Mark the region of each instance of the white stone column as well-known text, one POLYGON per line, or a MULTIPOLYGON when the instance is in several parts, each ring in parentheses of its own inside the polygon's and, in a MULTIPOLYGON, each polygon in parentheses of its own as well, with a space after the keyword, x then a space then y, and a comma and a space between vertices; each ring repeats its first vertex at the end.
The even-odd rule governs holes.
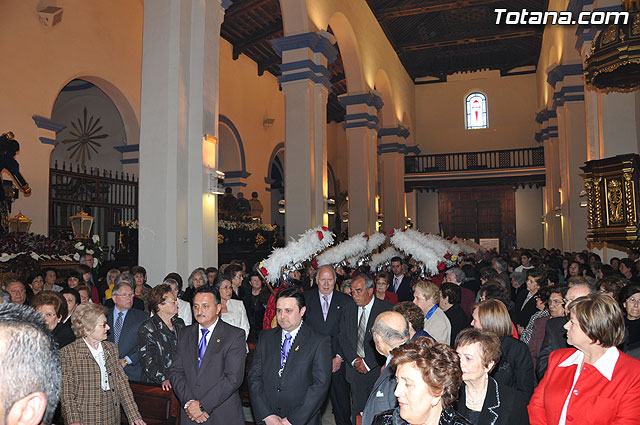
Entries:
POLYGON ((344 125, 347 137, 349 166, 348 177, 349 212, 349 235, 365 232, 369 234, 375 231, 376 218, 375 205, 375 198, 377 194, 377 141, 378 119, 375 113, 382 108, 383 103, 379 95, 373 91, 363 93, 349 93, 339 96, 339 101, 346 109, 345 121, 344 125))
POLYGON ((215 141, 217 133, 219 91, 219 51, 220 29, 225 10, 232 2, 228 0, 154 0, 145 2, 144 12, 141 111, 139 218, 139 263, 147 268, 151 285, 159 283, 167 272, 176 271, 185 279, 195 267, 217 265, 217 204, 215 196, 209 194, 208 171, 216 166, 217 148, 215 141), (204 142, 205 134, 211 135, 212 142, 204 142))
POLYGON ((405 141, 409 134, 408 130, 400 126, 381 128, 378 133, 379 141, 377 151, 381 158, 382 168, 381 194, 382 212, 384 216, 383 229, 390 230, 396 228, 403 228, 405 223, 404 198, 404 155, 406 151, 405 141))
POLYGON ((326 202, 328 194, 326 124, 326 105, 330 86, 328 64, 335 60, 338 50, 333 46, 334 40, 327 38, 328 33, 318 33, 310 32, 272 40, 274 48, 282 57, 283 62, 281 66, 282 74, 279 78, 285 97, 285 210, 285 237, 287 242, 310 228, 320 225, 327 225, 326 202))

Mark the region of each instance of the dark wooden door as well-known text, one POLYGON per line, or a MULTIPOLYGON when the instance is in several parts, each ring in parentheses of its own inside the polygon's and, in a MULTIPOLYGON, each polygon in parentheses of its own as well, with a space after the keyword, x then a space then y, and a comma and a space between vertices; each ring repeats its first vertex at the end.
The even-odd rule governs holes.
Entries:
POLYGON ((501 250, 514 248, 516 243, 515 226, 515 195, 513 187, 499 187, 475 188, 461 188, 441 189, 439 193, 439 213, 446 237, 455 236, 473 239, 477 241, 481 238, 499 238, 501 250))

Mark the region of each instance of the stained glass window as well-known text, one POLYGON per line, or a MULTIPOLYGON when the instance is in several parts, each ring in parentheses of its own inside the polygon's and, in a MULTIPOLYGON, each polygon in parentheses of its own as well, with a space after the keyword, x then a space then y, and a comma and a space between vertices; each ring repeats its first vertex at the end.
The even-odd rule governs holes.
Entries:
POLYGON ((481 93, 475 92, 468 95, 466 99, 466 129, 483 129, 488 127, 487 118, 487 112, 486 97, 481 93))

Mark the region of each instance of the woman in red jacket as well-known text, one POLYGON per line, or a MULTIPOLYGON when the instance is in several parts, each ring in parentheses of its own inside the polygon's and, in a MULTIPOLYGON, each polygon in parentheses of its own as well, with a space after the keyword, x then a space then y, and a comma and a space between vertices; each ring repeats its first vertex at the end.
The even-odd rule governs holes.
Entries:
POLYGON ((616 346, 622 343, 624 338, 624 320, 621 309, 612 297, 602 294, 593 294, 573 301, 568 307, 570 314, 568 323, 564 326, 567 330, 568 342, 576 348, 562 349, 552 352, 549 359, 549 366, 544 377, 536 389, 528 407, 531 425, 547 424, 551 425, 580 424, 625 425, 638 424, 640 416, 640 361, 633 358, 619 351, 616 346))

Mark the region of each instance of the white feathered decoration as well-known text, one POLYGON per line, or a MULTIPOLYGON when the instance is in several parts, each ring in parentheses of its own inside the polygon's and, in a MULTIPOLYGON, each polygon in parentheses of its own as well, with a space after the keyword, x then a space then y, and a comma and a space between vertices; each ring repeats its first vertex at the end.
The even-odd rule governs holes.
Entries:
POLYGON ((367 238, 364 232, 353 236, 341 243, 325 251, 316 258, 317 263, 319 266, 326 265, 335 265, 351 257, 357 257, 367 249, 367 238))
POLYGON ((460 248, 460 252, 461 251, 467 254, 475 254, 479 252, 483 252, 487 250, 482 246, 478 244, 473 240, 454 237, 453 240, 460 248))
POLYGON ((292 241, 285 247, 274 249, 270 256, 261 263, 258 269, 265 279, 271 283, 276 283, 282 273, 283 269, 305 261, 332 244, 334 240, 334 235, 330 230, 323 226, 308 230, 300 236, 298 240, 292 241))
POLYGON ((393 247, 388 247, 380 253, 372 255, 369 264, 371 270, 375 270, 379 266, 383 265, 389 262, 392 258, 397 257, 401 257, 401 253, 393 247))
POLYGON ((426 270, 432 274, 438 274, 438 264, 441 260, 441 257, 436 254, 430 247, 422 245, 413 237, 407 234, 408 230, 404 232, 396 228, 390 238, 392 244, 396 247, 420 262, 424 264, 426 270))
POLYGON ((368 238, 367 243, 366 249, 357 255, 349 258, 346 261, 349 263, 350 267, 355 267, 368 260, 368 256, 376 249, 386 241, 386 235, 380 232, 377 232, 369 236, 365 234, 365 238, 368 238))

